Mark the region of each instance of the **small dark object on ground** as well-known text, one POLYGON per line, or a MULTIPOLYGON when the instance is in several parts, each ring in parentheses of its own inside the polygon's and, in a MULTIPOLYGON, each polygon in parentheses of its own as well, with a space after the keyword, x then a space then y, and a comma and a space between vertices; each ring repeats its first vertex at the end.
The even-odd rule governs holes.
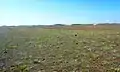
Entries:
POLYGON ((77 34, 74 35, 77 36, 77 34))
POLYGON ((44 57, 42 60, 43 61, 45 61, 44 57))
POLYGON ((35 64, 36 64, 40 63, 37 61, 32 62, 35 64))
POLYGON ((75 44, 78 45, 78 43, 75 44))
POLYGON ((39 70, 43 70, 45 69, 41 69, 39 70))
POLYGON ((59 43, 62 44, 64 43, 59 43))
POLYGON ((11 65, 10 67, 15 67, 15 65, 11 65))
POLYGON ((57 62, 52 62, 55 63, 57 62))
POLYGON ((7 51, 4 51, 4 53, 7 53, 7 51))
POLYGON ((59 48, 59 47, 60 46, 56 47, 59 48))
POLYGON ((66 63, 68 63, 67 61, 66 63))

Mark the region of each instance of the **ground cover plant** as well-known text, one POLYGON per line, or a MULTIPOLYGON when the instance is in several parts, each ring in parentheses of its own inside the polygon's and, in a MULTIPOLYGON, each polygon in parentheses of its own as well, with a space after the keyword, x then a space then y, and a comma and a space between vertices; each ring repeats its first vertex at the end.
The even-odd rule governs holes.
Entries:
POLYGON ((118 26, 113 28, 108 26, 104 27, 99 26, 101 27, 95 28, 87 27, 80 29, 82 28, 76 27, 67 27, 56 29, 58 28, 49 28, 29 27, 12 27, 4 28, 4 33, 2 29, 0 32, 0 72, 120 72, 120 30, 118 26))

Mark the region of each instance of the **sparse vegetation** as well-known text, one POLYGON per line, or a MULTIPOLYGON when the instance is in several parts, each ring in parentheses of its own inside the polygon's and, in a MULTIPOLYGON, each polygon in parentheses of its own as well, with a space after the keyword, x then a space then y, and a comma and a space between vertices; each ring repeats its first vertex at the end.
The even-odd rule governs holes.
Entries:
POLYGON ((54 29, 34 27, 14 27, 10 28, 8 27, 4 27, 4 32, 0 30, 0 72, 49 72, 81 72, 79 71, 86 72, 120 72, 120 30, 119 26, 114 27, 110 26, 102 27, 103 26, 98 27, 98 25, 95 29, 91 29, 94 27, 81 28, 74 29, 77 27, 70 27, 69 29, 67 26, 65 30, 65 27, 61 29, 54 29))

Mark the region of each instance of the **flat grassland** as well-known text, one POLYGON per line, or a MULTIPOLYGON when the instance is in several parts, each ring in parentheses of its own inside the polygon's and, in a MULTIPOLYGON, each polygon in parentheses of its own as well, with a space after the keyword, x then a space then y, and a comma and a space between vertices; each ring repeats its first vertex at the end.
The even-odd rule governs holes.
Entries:
POLYGON ((120 26, 111 26, 107 25, 109 26, 97 26, 94 28, 91 26, 80 27, 76 26, 62 27, 56 28, 58 27, 48 27, 44 28, 34 27, 23 27, 5 28, 2 33, 2 31, 0 31, 0 64, 1 72, 5 71, 10 72, 120 72, 120 26))

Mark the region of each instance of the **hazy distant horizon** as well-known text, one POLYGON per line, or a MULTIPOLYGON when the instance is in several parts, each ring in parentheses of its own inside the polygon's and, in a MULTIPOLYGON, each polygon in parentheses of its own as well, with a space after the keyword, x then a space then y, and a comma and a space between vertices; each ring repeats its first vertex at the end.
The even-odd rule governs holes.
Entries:
POLYGON ((118 0, 103 0, 99 1, 95 0, 0 0, 0 26, 6 25, 7 26, 15 25, 13 26, 23 25, 43 25, 60 24, 83 24, 100 23, 108 23, 106 22, 113 23, 120 23, 120 1, 118 0))
MULTIPOLYGON (((28 25, 22 24, 24 25, 21 24, 19 25, 0 25, 0 27, 5 26, 40 26, 38 25, 44 26, 45 25, 46 26, 55 25, 57 24, 38 24, 28 25)), ((120 25, 120 21, 119 23, 87 23, 89 24, 86 23, 81 25, 89 25, 93 24, 91 25, 97 24, 95 25, 104 24, 102 25, 107 24, 109 25, 112 24, 117 25, 115 24, 119 25, 118 24, 120 25)), ((62 25, 67 25, 65 26, 69 25, 67 26, 72 25, 74 24, 72 24, 60 24, 62 25)), ((80 23, 79 23, 80 25, 82 24, 80 23)), ((59 24, 61 23, 57 23, 59 24)), ((76 24, 75 23, 75 25, 76 25, 76 24)))

